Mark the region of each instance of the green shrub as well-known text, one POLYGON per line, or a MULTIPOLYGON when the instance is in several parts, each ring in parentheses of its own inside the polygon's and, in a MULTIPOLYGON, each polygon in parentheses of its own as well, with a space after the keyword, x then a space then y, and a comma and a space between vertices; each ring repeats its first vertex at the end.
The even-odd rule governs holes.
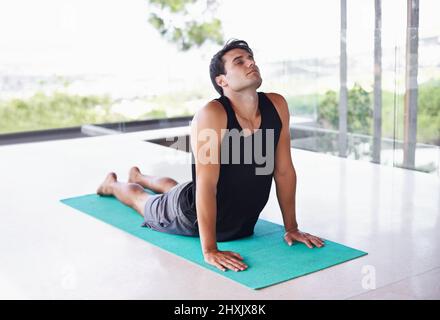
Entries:
MULTIPOLYGON (((347 123, 348 131, 354 133, 371 134, 372 113, 373 115, 372 106, 372 101, 371 94, 365 90, 359 85, 355 84, 348 92, 347 123)), ((339 124, 339 105, 338 96, 335 91, 327 91, 319 104, 318 113, 318 122, 324 127, 338 130, 339 124)))
POLYGON ((125 120, 122 116, 110 114, 111 99, 107 96, 88 96, 72 95, 60 92, 55 92, 51 95, 47 95, 39 91, 31 97, 26 99, 13 99, 5 101, 0 101, 0 133, 8 133, 24 131, 42 130, 46 129, 79 126, 83 124, 121 121, 125 120))
MULTIPOLYGON (((440 80, 432 80, 419 86, 418 95, 417 136, 417 142, 423 143, 440 145, 440 80)), ((359 133, 372 135, 373 117, 373 99, 372 92, 368 92, 356 84, 353 88, 348 91, 348 131, 352 133, 359 133)), ((404 117, 404 95, 395 94, 392 92, 382 91, 382 137, 403 139, 404 117)), ((338 112, 339 100, 337 92, 329 90, 320 99, 318 110, 318 121, 323 127, 338 130, 338 126, 339 116, 338 112)))

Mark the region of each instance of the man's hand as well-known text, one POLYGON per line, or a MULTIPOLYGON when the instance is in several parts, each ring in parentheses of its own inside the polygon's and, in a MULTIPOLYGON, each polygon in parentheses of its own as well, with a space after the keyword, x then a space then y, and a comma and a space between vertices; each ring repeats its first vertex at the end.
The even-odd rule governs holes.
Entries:
POLYGON ((289 231, 285 233, 284 238, 284 239, 290 247, 295 241, 301 242, 305 244, 310 248, 313 248, 313 244, 314 245, 319 248, 323 246, 324 246, 324 242, 322 239, 307 233, 302 232, 298 230, 293 230, 295 231, 289 231))
POLYGON ((225 271, 228 269, 235 271, 242 271, 247 269, 247 265, 242 262, 243 258, 237 253, 229 251, 211 250, 213 251, 204 252, 204 256, 205 262, 215 266, 220 270, 225 271))

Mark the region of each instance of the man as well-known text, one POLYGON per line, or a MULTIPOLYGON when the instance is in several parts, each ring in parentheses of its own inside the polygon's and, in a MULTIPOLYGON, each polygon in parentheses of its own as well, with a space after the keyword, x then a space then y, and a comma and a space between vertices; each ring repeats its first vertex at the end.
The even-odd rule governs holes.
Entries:
POLYGON ((211 60, 210 69, 211 81, 221 97, 211 101, 196 113, 191 124, 191 145, 193 158, 192 171, 192 181, 179 184, 169 177, 155 177, 142 174, 136 166, 130 170, 128 183, 118 182, 115 173, 110 173, 96 192, 101 195, 113 195, 125 204, 133 208, 145 218, 144 226, 163 232, 192 236, 200 236, 202 251, 206 262, 224 271, 228 270, 241 271, 247 268, 243 258, 239 253, 218 250, 217 241, 227 241, 252 235, 258 217, 267 202, 273 178, 275 180, 277 197, 282 213, 285 230, 284 239, 289 246, 295 241, 304 242, 309 248, 324 246, 324 240, 298 230, 295 207, 296 175, 291 159, 290 146, 289 110, 285 100, 280 94, 256 92, 262 82, 260 72, 254 60, 253 53, 246 42, 241 40, 235 40, 226 44, 211 60), (144 186, 162 194, 152 196, 144 192, 144 186))

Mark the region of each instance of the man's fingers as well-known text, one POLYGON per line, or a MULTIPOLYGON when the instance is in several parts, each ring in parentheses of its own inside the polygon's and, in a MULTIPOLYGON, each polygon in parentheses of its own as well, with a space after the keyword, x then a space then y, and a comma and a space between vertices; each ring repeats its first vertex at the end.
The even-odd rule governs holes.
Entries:
POLYGON ((293 240, 288 236, 287 235, 284 239, 289 246, 291 246, 293 244, 293 240))
POLYGON ((228 253, 236 257, 241 260, 245 260, 244 259, 240 254, 233 252, 229 251, 228 253))
POLYGON ((284 238, 284 239, 289 246, 290 246, 295 242, 293 241, 298 241, 303 243, 308 246, 306 247, 313 248, 314 246, 318 247, 321 247, 325 245, 325 244, 324 240, 318 237, 312 235, 308 233, 299 232, 296 234, 286 234, 284 238))
POLYGON ((322 242, 317 239, 318 238, 313 237, 309 237, 309 240, 317 247, 321 247, 323 246, 322 242))
POLYGON ((231 270, 235 271, 239 271, 243 269, 243 267, 241 267, 236 263, 233 261, 226 258, 221 261, 222 265, 231 270))
POLYGON ((313 246, 309 239, 305 237, 303 239, 303 243, 305 243, 309 248, 313 248, 313 246))
POLYGON ((247 268, 247 265, 241 261, 245 259, 239 254, 234 252, 229 251, 225 252, 228 254, 226 256, 230 261, 231 262, 235 263, 233 264, 239 267, 239 269, 243 270, 247 268))
POLYGON ((221 264, 217 262, 213 262, 212 264, 222 271, 226 271, 226 268, 221 264))
POLYGON ((325 241, 323 239, 316 237, 323 247, 325 245, 325 241))
POLYGON ((239 271, 247 269, 248 266, 241 261, 243 258, 237 253, 226 251, 222 252, 218 251, 219 252, 212 253, 205 255, 205 261, 223 271, 225 271, 228 269, 235 271, 239 271))
POLYGON ((222 271, 226 271, 228 268, 228 264, 224 261, 220 259, 214 259, 216 260, 211 260, 209 263, 215 266, 222 271))
POLYGON ((312 238, 313 239, 322 246, 326 245, 323 243, 325 243, 323 239, 320 238, 315 236, 311 236, 312 238))
POLYGON ((236 268, 240 270, 243 270, 247 268, 247 265, 243 263, 239 260, 233 256, 225 256, 226 261, 232 265, 236 268))

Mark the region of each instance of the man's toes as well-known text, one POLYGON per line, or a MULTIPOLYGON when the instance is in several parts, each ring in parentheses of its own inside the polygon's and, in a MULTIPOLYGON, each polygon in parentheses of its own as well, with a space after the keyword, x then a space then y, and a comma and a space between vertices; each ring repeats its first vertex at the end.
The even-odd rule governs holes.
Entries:
POLYGON ((117 177, 116 173, 112 172, 110 172, 107 177, 107 179, 111 181, 112 182, 113 182, 117 181, 117 177))
POLYGON ((107 195, 111 194, 111 184, 117 181, 117 176, 114 172, 110 172, 95 192, 99 195, 107 195))
POLYGON ((132 167, 129 172, 129 177, 128 182, 132 183, 136 183, 138 175, 140 174, 140 171, 138 167, 132 167))

